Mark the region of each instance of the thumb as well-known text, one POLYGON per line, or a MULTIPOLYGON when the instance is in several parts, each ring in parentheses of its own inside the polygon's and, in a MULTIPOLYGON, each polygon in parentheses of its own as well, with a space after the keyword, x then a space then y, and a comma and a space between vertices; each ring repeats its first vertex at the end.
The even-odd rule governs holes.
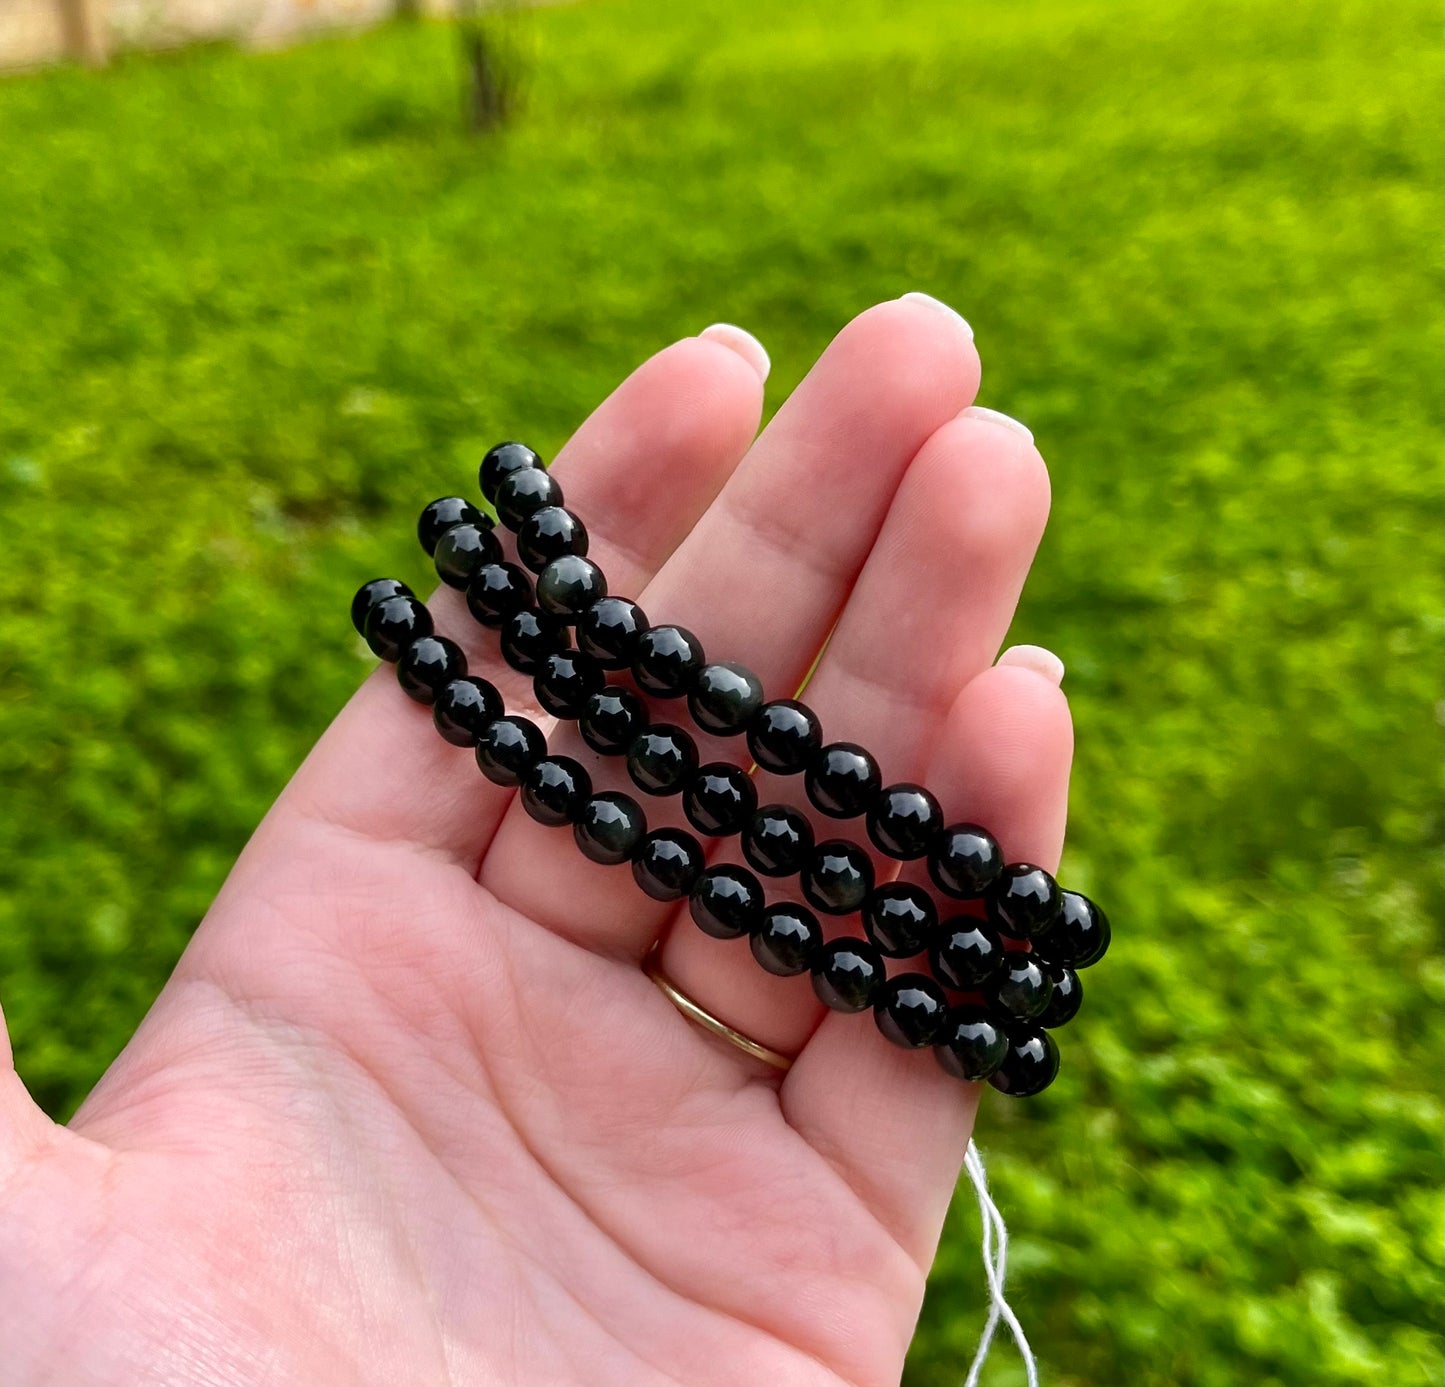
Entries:
POLYGON ((15 1070, 12 1050, 2 1010, 0 1012, 0 1190, 2 1190, 21 1165, 36 1155, 48 1137, 54 1133, 55 1125, 34 1102, 15 1070))

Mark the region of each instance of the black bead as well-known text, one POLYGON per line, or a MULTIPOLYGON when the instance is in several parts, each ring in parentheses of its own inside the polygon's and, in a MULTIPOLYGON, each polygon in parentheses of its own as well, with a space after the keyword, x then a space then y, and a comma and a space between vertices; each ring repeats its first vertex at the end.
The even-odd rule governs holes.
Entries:
POLYGON ((698 767, 698 752, 694 740, 686 730, 672 724, 658 723, 649 727, 635 738, 627 750, 627 771, 635 785, 650 795, 671 795, 681 791, 698 767))
POLYGON ((605 670, 616 670, 630 668, 639 637, 648 625, 647 617, 639 606, 627 598, 608 595, 596 601, 582 613, 577 622, 577 646, 593 657, 605 670))
POLYGON ((814 845, 814 834, 810 822, 800 811, 788 805, 772 804, 758 809, 742 831, 741 847, 745 858, 754 869, 766 876, 783 877, 798 874, 810 856, 814 845))
POLYGON ((1057 1046, 1050 1035, 1042 1029, 1027 1026, 1009 1029, 1006 1053, 999 1067, 987 1080, 993 1087, 1010 1096, 1025 1097, 1033 1096, 1049 1086, 1057 1075, 1059 1068, 1059 1054, 1057 1046))
POLYGON ((543 460, 535 451, 523 444, 515 442, 503 442, 488 450, 479 467, 479 485, 483 496, 490 502, 495 502, 501 482, 514 471, 543 467, 543 460))
POLYGON ((460 589, 468 587, 480 569, 486 565, 495 563, 501 559, 501 547, 490 526, 462 523, 449 528, 439 539, 434 554, 434 565, 439 577, 449 586, 460 589))
POLYGON ((861 1012, 872 1006, 886 978, 886 970, 883 957, 871 943, 858 938, 838 938, 823 944, 812 967, 812 984, 817 997, 832 1010, 843 1012, 861 1012))
POLYGON ((981 988, 986 1001, 995 1012, 1017 1020, 1028 1020, 1039 1016, 1047 1006, 1052 992, 1052 982, 1043 962, 1029 952, 1007 952, 1000 970, 981 988))
POLYGON ((987 1078, 998 1069, 1008 1051, 1009 1045, 1004 1027, 982 1007, 962 1005, 950 1009, 943 1031, 934 1053, 940 1066, 953 1077, 967 1081, 979 1081, 987 1078))
POLYGON ((874 884, 874 868, 866 852, 855 844, 843 839, 831 839, 818 844, 814 849, 800 876, 804 897, 816 908, 828 914, 846 914, 860 909, 874 884))
POLYGON ((1053 877, 1042 868, 1025 863, 1007 865, 985 896, 986 907, 991 921, 1000 931, 1016 938, 1027 939, 1045 931, 1058 919, 1061 908, 1061 893, 1053 877))
POLYGON ((502 624, 499 646, 502 656, 512 668, 526 674, 535 674, 542 668, 547 656, 568 647, 566 627, 555 618, 534 608, 528 608, 515 613, 502 624))
POLYGON ((1002 854, 996 841, 985 829, 973 824, 956 824, 948 826, 929 852, 928 867, 931 878, 942 891, 959 898, 970 899, 982 896, 1001 871, 1004 864, 1002 854))
POLYGON ((533 681, 534 692, 540 705, 555 717, 574 720, 580 716, 589 698, 604 687, 605 674, 590 658, 574 650, 562 650, 547 655, 542 661, 533 681))
POLYGON ((1034 948, 1042 957, 1080 969, 1091 966, 1099 961, 1106 953, 1111 939, 1111 926, 1103 910, 1088 898, 1079 893, 1065 890, 1061 892, 1061 907, 1059 916, 1053 924, 1033 939, 1034 948))
POLYGON ((440 690, 433 705, 433 717, 437 730, 444 739, 456 746, 476 746, 482 733, 489 723, 504 713, 504 702, 498 690, 487 680, 475 676, 454 678, 440 690))
POLYGON ((372 651, 383 660, 396 662, 407 645, 420 638, 431 635, 434 629, 431 616, 425 605, 412 596, 398 595, 382 599, 372 607, 366 621, 365 638, 372 651))
POLYGON ((707 664, 698 674, 688 694, 689 709, 695 723, 705 732, 721 736, 737 735, 745 730, 763 706, 763 687, 757 676, 743 666, 728 662, 707 664))
POLYGON ((581 852, 592 861, 605 865, 617 865, 630 860, 646 831, 646 820, 643 810, 633 798, 621 792, 607 791, 591 797, 582 808, 573 826, 574 838, 581 852))
POLYGON ((427 636, 412 642, 402 652, 397 665, 397 679, 405 693, 416 701, 429 705, 433 703, 441 689, 450 681, 465 676, 467 667, 465 655, 455 643, 445 637, 427 636))
POLYGON ((528 770, 547 754, 545 737, 538 727, 528 719, 514 715, 495 718, 483 731, 478 741, 475 754, 478 765, 484 775, 495 784, 510 787, 518 785, 528 770))
POLYGON ((591 781, 588 772, 574 759, 564 756, 548 756, 536 762, 522 778, 520 796, 524 809, 536 821, 550 827, 559 827, 574 821, 580 814, 591 796, 591 781))
POLYGON ((1044 961, 1043 966, 1051 981, 1052 987, 1048 1003, 1037 1019, 1039 1025, 1046 1029, 1055 1029, 1066 1024, 1076 1016, 1082 1004, 1083 996, 1082 984, 1076 971, 1067 965, 1044 961))
POLYGON ((898 860, 911 860, 925 857, 943 826, 942 810, 936 798, 924 787, 909 782, 886 787, 868 811, 867 827, 870 839, 880 852, 898 860))
POLYGON ((921 973, 911 972, 897 975, 884 982, 874 1003, 875 1018, 878 1028, 887 1039, 904 1048, 921 1048, 935 1042, 942 1035, 948 1010, 948 1003, 942 988, 931 978, 921 973))
POLYGON ((755 782, 739 767, 731 763, 713 762, 699 768, 683 790, 683 809, 688 820, 700 833, 711 836, 727 836, 740 832, 756 809, 757 793, 755 782))
POLYGON ((659 698, 677 697, 686 694, 705 662, 703 649, 697 637, 683 627, 663 625, 649 628, 638 636, 632 667, 634 678, 644 692, 659 698))
POLYGON ((509 530, 518 531, 529 515, 545 507, 562 505, 564 499, 561 485, 546 471, 538 466, 511 471, 497 486, 494 502, 500 520, 509 530))
POLYGON ((460 496, 448 496, 432 501, 422 511, 417 522, 417 536, 422 547, 429 556, 434 555, 438 542, 444 533, 453 526, 465 523, 490 527, 492 522, 471 502, 460 496))
POLYGON ((517 534, 516 544, 518 555, 526 566, 534 572, 539 572, 553 560, 564 555, 586 556, 590 539, 581 519, 564 507, 552 506, 535 511, 525 520, 517 534))
POLYGON ((755 959, 766 971, 777 976, 794 976, 810 970, 822 947, 824 940, 822 929, 815 915, 804 906, 791 902, 782 902, 765 907, 751 937, 750 948, 755 959))
POLYGON ((646 895, 660 901, 674 901, 689 895, 703 869, 705 859, 701 846, 693 834, 671 827, 654 830, 644 836, 633 856, 632 871, 636 883, 646 895))
POLYGON ((805 783, 808 796, 816 808, 831 817, 850 818, 865 812, 871 805, 881 789, 881 776, 876 762, 864 748, 853 743, 839 742, 827 745, 815 757, 807 769, 805 783))
POLYGON ((704 870, 690 893, 689 907, 692 918, 702 931, 716 939, 733 939, 749 933, 759 924, 764 902, 763 890, 756 877, 745 868, 732 864, 719 864, 704 870))
POLYGON ((532 605, 532 585, 527 575, 516 565, 505 562, 484 564, 474 575, 466 590, 467 605, 473 616, 481 625, 494 629, 500 628, 510 616, 532 605))
POLYGON ((369 580, 359 588, 351 603, 351 622, 358 633, 364 636, 366 621, 373 607, 389 597, 414 597, 412 590, 404 583, 399 580, 387 578, 369 580))
POLYGON ((764 704, 748 730, 747 743, 754 760, 760 768, 778 774, 794 774, 804 771, 820 750, 822 733, 819 721, 809 708, 798 700, 782 699, 764 704))
POLYGON ((535 585, 537 604, 545 611, 568 623, 574 622, 588 607, 606 595, 606 580, 599 567, 588 559, 572 555, 564 555, 547 564, 538 576, 535 585))
POLYGON ((578 718, 579 731, 589 747, 601 755, 625 755, 635 738, 648 726, 648 712, 641 699, 629 689, 605 687, 589 696, 578 718))
POLYGON ((897 881, 874 888, 869 894, 862 907, 862 921, 866 934, 886 957, 907 958, 920 953, 933 935, 938 922, 936 907, 927 890, 910 883, 897 881))
POLYGON ((947 987, 963 991, 975 990, 990 982, 1002 970, 1005 960, 1005 951, 999 936, 986 921, 965 916, 956 916, 946 921, 930 949, 930 962, 935 977, 947 987))

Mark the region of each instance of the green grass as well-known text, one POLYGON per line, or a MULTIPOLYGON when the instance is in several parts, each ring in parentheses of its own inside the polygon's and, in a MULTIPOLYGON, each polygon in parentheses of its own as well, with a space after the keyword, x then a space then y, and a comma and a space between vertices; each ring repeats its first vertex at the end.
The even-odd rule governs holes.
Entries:
MULTIPOLYGON (((501 141, 462 138, 452 34, 424 24, 262 56, 211 50, 0 84, 0 509, 6 601, 0 607, 0 984, 22 1073, 50 1111, 69 1111, 138 1021, 255 821, 364 669, 343 616, 352 587, 377 570, 424 577, 409 529, 421 500, 465 486, 484 445, 519 431, 550 452, 639 355, 721 317, 753 327, 772 351, 775 406, 837 326, 870 300, 924 287, 972 320, 987 367, 982 399, 1028 421, 1054 467, 1055 516, 1015 632, 1062 653, 1080 733, 1067 878, 1108 903, 1117 941, 1067 1042, 1065 1078, 1034 1104, 986 1101, 981 1135, 1012 1230, 1015 1301, 1057 1387, 1407 1387, 1439 1380, 1441 1055, 1440 33, 1434 5, 1186 0, 599 4, 539 11, 528 109, 501 141)), ((913 1387, 957 1382, 983 1317, 976 1213, 958 1199, 908 1372, 913 1387)), ((986 1381, 1023 1381, 1005 1349, 986 1381)))

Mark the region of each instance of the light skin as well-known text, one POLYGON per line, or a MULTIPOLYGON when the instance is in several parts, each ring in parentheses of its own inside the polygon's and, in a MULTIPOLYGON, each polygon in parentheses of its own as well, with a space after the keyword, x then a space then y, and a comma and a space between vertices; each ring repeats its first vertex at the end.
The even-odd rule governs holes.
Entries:
MULTIPOLYGON (((626 870, 585 862, 566 832, 540 827, 435 731, 384 666, 355 693, 260 825, 141 1028, 67 1128, 52 1124, 29 1100, 0 1037, 0 1355, 8 1384, 438 1384, 878 1387, 897 1382, 979 1094, 881 1037, 868 1017, 825 1014, 805 980, 764 975, 740 940, 722 944, 638 891, 626 870), (663 967, 699 1003, 797 1062, 780 1075, 685 1021, 638 966, 659 937, 663 967)), ((757 439, 766 365, 746 339, 722 328, 676 343, 641 365, 581 426, 554 464, 612 590, 699 634, 711 656, 746 662, 773 696, 794 691, 827 641, 806 695, 829 735, 869 746, 889 780, 922 779, 952 818, 988 823, 1010 859, 1058 865, 1073 735, 1055 664, 1027 648, 997 658, 1049 508, 1046 469, 1026 434, 969 410, 981 369, 968 326, 936 305, 912 299, 877 305, 847 325, 757 439)), ((520 709, 532 698, 453 591, 430 600, 437 623, 520 709)), ((762 779, 765 799, 797 797, 797 783, 762 779)), ((550 745, 574 753, 575 731, 562 727, 550 745)), ((747 760, 732 741, 709 752, 747 760)))

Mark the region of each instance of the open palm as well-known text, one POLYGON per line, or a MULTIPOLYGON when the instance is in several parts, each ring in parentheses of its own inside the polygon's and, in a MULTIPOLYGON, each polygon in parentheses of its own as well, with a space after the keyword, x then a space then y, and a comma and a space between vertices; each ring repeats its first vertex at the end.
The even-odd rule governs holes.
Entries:
MULTIPOLYGON (((824 1014, 805 979, 780 980, 638 891, 626 871, 587 863, 565 834, 540 827, 433 728, 384 667, 358 690, 257 830, 152 1012, 68 1129, 45 1120, 6 1063, 0 1076, 0 1357, 6 1384, 333 1384, 855 1384, 897 1383, 978 1094, 881 1038, 868 1017, 824 1014), (638 966, 660 936, 664 968, 697 1001, 798 1062, 783 1077, 685 1021, 638 966)), ((924 779, 952 816, 989 823, 1010 857, 1057 863, 1072 736, 1062 693, 1025 659, 993 664, 1044 522, 1049 494, 1042 461, 1024 432, 969 408, 979 376, 971 333, 941 306, 911 298, 874 307, 846 327, 756 442, 765 362, 727 329, 679 342, 646 362, 581 427, 555 464, 613 589, 697 633, 712 657, 747 662, 774 697, 793 692, 828 641, 807 695, 830 737, 864 742, 891 779, 924 779)), ((431 601, 437 623, 518 708, 532 701, 452 591, 431 601)), ((551 744, 597 764, 561 727, 551 744)), ((775 781, 763 798, 797 794, 775 781)))

